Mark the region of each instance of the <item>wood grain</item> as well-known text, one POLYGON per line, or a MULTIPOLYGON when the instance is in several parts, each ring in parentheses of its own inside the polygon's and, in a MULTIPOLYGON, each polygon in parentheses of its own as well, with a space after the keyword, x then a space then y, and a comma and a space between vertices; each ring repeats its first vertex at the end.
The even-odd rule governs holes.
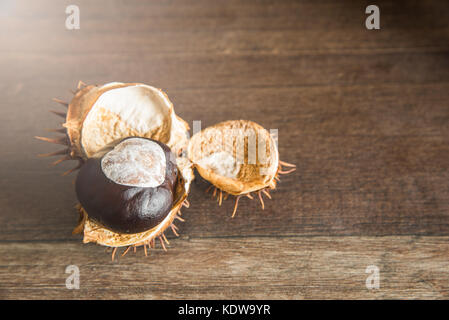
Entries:
POLYGON ((0 264, 0 298, 23 298, 126 299, 315 299, 319 298, 338 299, 344 297, 350 299, 402 299, 410 297, 425 299, 445 299, 449 297, 448 271, 449 237, 422 237, 404 236, 400 237, 311 237, 218 239, 183 239, 172 241, 172 246, 167 253, 159 249, 152 251, 149 257, 145 257, 142 249, 135 254, 129 253, 113 263, 99 246, 59 242, 38 243, 31 246, 27 243, 0 244, 0 254, 3 258, 0 264), (80 288, 70 290, 65 287, 66 275, 65 270, 68 265, 77 265, 80 272, 80 288), (377 266, 379 270, 379 289, 366 289, 366 279, 372 273, 366 273, 367 266, 377 266))
POLYGON ((364 26, 366 2, 336 1, 200 0, 122 1, 77 1, 81 14, 81 30, 70 31, 65 28, 65 9, 72 1, 3 1, 0 5, 0 134, 2 138, 0 164, 0 297, 5 298, 353 298, 447 298, 447 240, 449 229, 449 6, 447 1, 376 1, 381 10, 381 30, 368 31, 364 26), (204 127, 229 119, 250 119, 279 132, 280 159, 298 164, 298 171, 283 178, 263 212, 257 202, 242 198, 236 218, 230 218, 234 202, 227 200, 221 208, 204 192, 208 184, 198 177, 189 196, 191 207, 183 212, 186 222, 179 225, 183 239, 173 241, 173 248, 166 254, 157 253, 150 259, 129 256, 112 265, 101 247, 80 245, 80 238, 70 234, 77 219, 73 178, 58 175, 74 165, 65 163, 53 168, 36 154, 56 151, 55 147, 32 139, 59 125, 59 119, 46 112, 60 107, 50 101, 54 96, 68 101, 78 80, 98 84, 114 81, 143 82, 162 88, 174 103, 177 114, 190 123, 199 119, 204 127), (77 293, 64 288, 65 265, 78 263, 86 280, 77 293), (364 286, 364 268, 371 263, 379 266, 385 280, 380 291, 368 291, 364 286))

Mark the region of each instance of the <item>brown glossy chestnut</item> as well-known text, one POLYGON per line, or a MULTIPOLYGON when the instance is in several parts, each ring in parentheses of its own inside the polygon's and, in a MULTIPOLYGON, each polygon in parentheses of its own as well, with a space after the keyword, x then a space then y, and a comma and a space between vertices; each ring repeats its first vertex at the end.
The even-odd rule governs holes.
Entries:
POLYGON ((90 218, 98 222, 108 229, 121 233, 136 233, 148 230, 158 225, 169 213, 173 204, 173 196, 177 178, 177 168, 175 158, 169 147, 159 141, 138 137, 130 137, 113 144, 102 150, 93 157, 88 159, 79 171, 76 181, 76 194, 81 205, 88 214, 90 218))

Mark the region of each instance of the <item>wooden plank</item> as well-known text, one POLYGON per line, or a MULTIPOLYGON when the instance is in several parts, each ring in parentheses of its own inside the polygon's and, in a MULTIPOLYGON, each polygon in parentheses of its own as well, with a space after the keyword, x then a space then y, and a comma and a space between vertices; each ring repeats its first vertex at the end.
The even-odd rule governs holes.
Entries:
POLYGON ((374 298, 391 299, 418 298, 445 299, 449 297, 448 273, 449 267, 449 237, 405 237, 311 237, 224 239, 183 239, 172 241, 172 246, 166 254, 161 250, 155 250, 146 258, 141 250, 111 262, 110 257, 101 247, 63 242, 0 243, 0 299, 56 298, 97 299, 276 299, 370 299, 374 298), (68 265, 77 265, 80 271, 80 290, 70 290, 65 287, 66 275, 65 270, 68 265), (379 289, 367 289, 366 284, 367 277, 366 268, 373 265, 379 268, 379 289))
POLYGON ((416 50, 447 49, 449 7, 445 1, 433 1, 424 5, 421 1, 394 2, 378 1, 377 5, 381 8, 382 28, 380 32, 368 32, 364 26, 366 4, 358 2, 314 1, 213 1, 153 1, 149 4, 131 0, 126 6, 106 1, 77 1, 81 11, 82 28, 74 33, 66 32, 64 24, 66 4, 39 0, 32 3, 17 1, 11 10, 15 15, 2 17, 0 33, 7 41, 0 52, 39 52, 45 54, 89 54, 118 53, 173 54, 182 55, 196 53, 221 54, 251 53, 255 55, 266 54, 281 54, 299 52, 317 53, 322 52, 384 52, 394 50, 416 50))
POLYGON ((8 54, 2 60, 2 75, 9 81, 3 85, 3 92, 9 90, 11 85, 21 84, 22 87, 37 89, 37 84, 45 91, 39 91, 42 105, 55 94, 64 94, 79 78, 88 83, 102 83, 117 80, 149 83, 167 90, 185 90, 231 88, 273 88, 323 86, 373 85, 391 83, 420 84, 442 82, 449 82, 448 52, 412 53, 398 53, 370 55, 365 54, 317 55, 254 56, 250 54, 234 56, 200 55, 171 57, 167 56, 140 56, 135 54, 97 56, 58 56, 50 58, 32 54, 8 54), (139 61, 131 64, 126 61, 139 61))

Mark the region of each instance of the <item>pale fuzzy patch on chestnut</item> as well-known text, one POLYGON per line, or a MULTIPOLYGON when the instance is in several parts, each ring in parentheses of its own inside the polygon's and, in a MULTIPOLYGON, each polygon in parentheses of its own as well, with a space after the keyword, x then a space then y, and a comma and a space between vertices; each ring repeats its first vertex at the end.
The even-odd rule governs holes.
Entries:
POLYGON ((132 138, 123 141, 119 144, 102 158, 101 165, 103 172, 107 178, 118 184, 123 185, 137 187, 156 187, 162 184, 165 180, 166 162, 166 158, 163 149, 156 143, 147 139, 137 138, 132 138))

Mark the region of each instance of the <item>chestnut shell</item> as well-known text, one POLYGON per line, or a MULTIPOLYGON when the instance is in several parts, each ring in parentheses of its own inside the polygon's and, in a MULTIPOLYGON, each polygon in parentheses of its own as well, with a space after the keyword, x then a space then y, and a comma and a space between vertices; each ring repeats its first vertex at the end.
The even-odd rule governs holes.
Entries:
MULTIPOLYGON (((79 171, 76 181, 76 193, 79 201, 88 214, 90 218, 98 222, 105 227, 113 231, 121 233, 136 233, 145 231, 156 226, 165 218, 172 208, 173 202, 173 194, 177 179, 177 167, 174 161, 175 157, 172 153, 169 147, 162 143, 151 139, 146 139, 156 143, 161 146, 166 158, 166 164, 165 179, 163 183, 156 187, 139 187, 122 185, 118 184, 106 177, 101 168, 101 159, 111 150, 113 146, 109 146, 99 154, 99 156, 88 159, 79 171)), ((115 145, 127 139, 132 139, 132 137, 121 140, 113 145, 115 145)))

